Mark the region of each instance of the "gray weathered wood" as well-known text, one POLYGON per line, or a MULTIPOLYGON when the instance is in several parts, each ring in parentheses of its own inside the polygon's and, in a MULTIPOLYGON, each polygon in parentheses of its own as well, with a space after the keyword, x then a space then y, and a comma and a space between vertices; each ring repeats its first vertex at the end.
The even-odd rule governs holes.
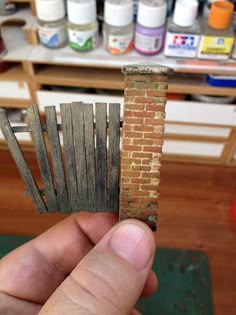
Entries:
POLYGON ((84 126, 84 121, 83 102, 73 102, 71 106, 72 106, 72 116, 73 130, 74 146, 76 165, 77 187, 77 199, 78 203, 77 206, 78 210, 87 210, 89 205, 88 200, 88 194, 87 173, 86 158, 85 149, 84 126))
POLYGON ((60 143, 59 135, 57 127, 57 122, 55 106, 45 106, 46 123, 51 154, 52 156, 52 160, 56 189, 56 195, 60 212, 67 213, 65 212, 70 212, 70 207, 68 199, 66 183, 63 164, 61 148, 60 143))
POLYGON ((120 104, 116 103, 110 103, 109 106, 109 157, 108 161, 109 165, 109 181, 108 185, 109 189, 109 211, 114 213, 118 213, 118 209, 119 209, 118 205, 119 193, 119 175, 120 153, 120 104))
POLYGON ((93 109, 93 104, 84 104, 84 115, 85 137, 85 150, 86 154, 87 170, 88 193, 88 199, 89 205, 88 209, 92 212, 96 212, 96 176, 95 157, 95 153, 94 132, 93 124, 94 120, 93 109))
POLYGON ((56 197, 53 180, 52 177, 46 147, 43 132, 41 128, 41 123, 37 106, 35 105, 27 108, 27 110, 32 137, 34 141, 35 145, 35 149, 42 178, 44 186, 45 194, 48 205, 48 212, 54 212, 59 210, 56 197))
POLYGON ((73 211, 77 211, 77 190, 76 169, 75 154, 74 150, 73 137, 73 130, 72 119, 71 104, 69 103, 65 103, 60 105, 61 111, 62 126, 63 140, 65 155, 65 166, 67 183, 68 195, 69 200, 72 212, 73 211))
POLYGON ((4 112, 5 111, 0 111, 0 127, 5 138, 8 144, 9 149, 15 161, 19 171, 26 186, 27 190, 30 194, 33 201, 39 213, 46 213, 47 211, 47 207, 41 195, 37 185, 25 160, 22 152, 15 136, 12 130, 9 122, 4 112))
POLYGON ((97 201, 97 211, 106 211, 107 209, 107 152, 107 103, 96 103, 96 171, 97 201))

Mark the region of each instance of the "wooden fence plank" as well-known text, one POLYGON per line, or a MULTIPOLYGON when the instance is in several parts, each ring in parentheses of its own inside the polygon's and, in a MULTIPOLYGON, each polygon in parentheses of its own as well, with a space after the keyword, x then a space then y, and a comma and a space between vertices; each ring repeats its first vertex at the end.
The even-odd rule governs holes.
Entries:
POLYGON ((77 190, 76 171, 76 167, 74 147, 73 140, 73 130, 72 119, 71 104, 69 103, 65 103, 60 105, 61 111, 62 126, 63 140, 65 155, 65 166, 67 182, 68 194, 70 205, 72 211, 77 211, 77 190))
POLYGON ((27 110, 32 137, 34 141, 35 145, 35 149, 42 178, 44 186, 45 195, 48 205, 48 212, 54 212, 59 210, 56 197, 53 180, 52 177, 48 158, 47 153, 46 145, 45 144, 43 132, 41 128, 41 123, 37 106, 35 105, 27 108, 27 110))
POLYGON ((107 175, 107 103, 96 103, 96 164, 97 176, 96 180, 97 194, 97 211, 107 211, 107 179, 106 181, 107 175))
POLYGON ((76 165, 77 187, 77 197, 78 205, 77 203, 78 210, 87 210, 89 206, 88 199, 87 169, 86 162, 85 146, 84 131, 84 123, 83 102, 73 102, 71 106, 72 106, 72 116, 73 130, 74 146, 76 165))
POLYGON ((57 126, 57 122, 55 106, 47 106, 45 108, 46 122, 49 142, 50 144, 52 159, 54 173, 56 189, 56 195, 60 212, 70 212, 70 207, 68 199, 66 183, 64 170, 59 135, 57 126))
POLYGON ((109 171, 109 181, 108 185, 109 189, 109 211, 114 213, 118 213, 119 187, 119 181, 120 147, 120 104, 116 103, 110 103, 109 106, 109 157, 108 161, 109 165, 108 167, 109 171))
POLYGON ((96 212, 96 172, 95 161, 95 157, 94 130, 94 125, 93 104, 84 104, 84 119, 85 125, 84 123, 85 129, 85 150, 86 154, 87 170, 88 193, 88 199, 89 205, 88 209, 92 212, 96 212))
POLYGON ((41 213, 46 213, 47 211, 47 207, 40 193, 37 185, 25 160, 23 154, 15 136, 12 130, 9 122, 4 112, 5 111, 0 111, 0 128, 8 144, 9 149, 15 161, 19 171, 26 186, 27 191, 29 192, 36 207, 40 214, 41 213))

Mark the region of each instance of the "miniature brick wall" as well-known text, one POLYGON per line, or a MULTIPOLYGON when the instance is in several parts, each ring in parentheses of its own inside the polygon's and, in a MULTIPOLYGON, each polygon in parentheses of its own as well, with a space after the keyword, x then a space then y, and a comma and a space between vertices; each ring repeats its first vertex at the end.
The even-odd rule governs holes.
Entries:
POLYGON ((160 181, 160 173, 163 139, 165 113, 166 97, 168 74, 173 71, 166 67, 155 65, 142 65, 137 65, 125 66, 122 70, 125 75, 125 93, 124 106, 123 129, 123 137, 121 159, 120 206, 120 219, 136 218, 145 222, 154 230, 156 230, 158 203, 158 198, 159 194, 158 189, 160 181))

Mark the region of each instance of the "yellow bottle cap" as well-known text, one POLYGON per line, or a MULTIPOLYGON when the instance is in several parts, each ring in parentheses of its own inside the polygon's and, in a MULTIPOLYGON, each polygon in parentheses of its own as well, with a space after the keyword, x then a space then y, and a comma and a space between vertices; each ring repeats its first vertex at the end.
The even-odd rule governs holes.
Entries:
POLYGON ((212 3, 210 12, 208 20, 208 25, 213 28, 216 29, 227 29, 230 25, 231 22, 234 9, 234 5, 231 3, 227 1, 216 1, 212 3))

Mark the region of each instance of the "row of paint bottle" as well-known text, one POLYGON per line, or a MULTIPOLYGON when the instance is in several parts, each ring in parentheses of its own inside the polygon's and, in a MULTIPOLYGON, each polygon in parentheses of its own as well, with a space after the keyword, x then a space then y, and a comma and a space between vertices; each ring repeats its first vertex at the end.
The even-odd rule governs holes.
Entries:
MULTIPOLYGON (((223 60, 228 58, 232 50, 234 39, 234 35, 230 26, 234 7, 233 4, 227 1, 217 1, 212 4, 208 20, 204 19, 200 24, 197 17, 199 4, 197 0, 176 0, 173 16, 166 21, 167 11, 167 7, 166 0, 139 0, 138 4, 137 19, 137 23, 133 23, 133 0, 105 0, 104 7, 103 40, 104 48, 113 54, 123 54, 129 52, 133 47, 140 53, 146 55, 153 55, 157 54, 164 48, 164 55, 172 57, 179 57, 223 60)), ((68 23, 65 17, 66 12, 64 0, 36 0, 36 5, 39 28, 39 34, 40 42, 44 45, 51 48, 58 48, 66 45, 67 41, 72 48, 79 51, 85 51, 90 50, 98 46, 99 42, 99 36, 98 25, 96 17, 96 0, 67 0, 67 13, 68 23)))

